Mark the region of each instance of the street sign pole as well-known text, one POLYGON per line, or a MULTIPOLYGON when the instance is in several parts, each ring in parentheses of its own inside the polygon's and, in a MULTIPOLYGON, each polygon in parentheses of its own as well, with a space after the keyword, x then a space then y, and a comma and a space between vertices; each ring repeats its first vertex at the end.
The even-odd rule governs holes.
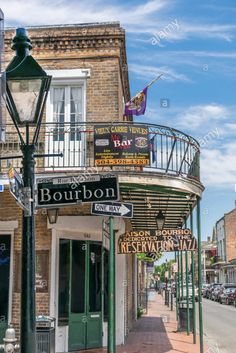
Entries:
POLYGON ((115 262, 115 234, 114 230, 113 217, 111 216, 110 215, 109 220, 110 238, 109 261, 109 294, 108 296, 109 300, 109 304, 108 327, 108 353, 116 353, 116 316, 115 293, 115 273, 116 269, 115 262))

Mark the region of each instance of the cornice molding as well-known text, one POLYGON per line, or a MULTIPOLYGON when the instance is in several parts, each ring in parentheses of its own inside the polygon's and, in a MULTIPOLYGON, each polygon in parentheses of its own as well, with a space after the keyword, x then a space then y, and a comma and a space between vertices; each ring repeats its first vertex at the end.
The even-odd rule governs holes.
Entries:
MULTIPOLYGON (((124 95, 127 102, 130 98, 130 92, 127 65, 127 60, 125 44, 125 30, 119 26, 105 25, 100 27, 51 27, 31 28, 28 30, 33 46, 32 55, 36 57, 38 55, 41 60, 44 60, 42 53, 46 53, 45 57, 50 56, 57 58, 61 53, 70 54, 70 57, 74 55, 79 51, 84 51, 94 56, 95 51, 102 57, 108 53, 112 56, 117 57, 118 55, 120 62, 120 72, 124 89, 124 95)), ((10 60, 10 55, 12 55, 11 46, 12 37, 14 36, 14 30, 5 30, 5 53, 7 61, 10 60)), ((83 52, 82 52, 78 59, 83 58, 83 52)))

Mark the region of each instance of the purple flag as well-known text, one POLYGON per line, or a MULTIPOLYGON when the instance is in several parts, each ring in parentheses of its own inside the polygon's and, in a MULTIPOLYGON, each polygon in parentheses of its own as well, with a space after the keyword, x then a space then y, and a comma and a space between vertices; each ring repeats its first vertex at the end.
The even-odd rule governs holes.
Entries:
POLYGON ((135 115, 137 116, 145 114, 147 98, 147 91, 148 87, 146 87, 141 91, 133 98, 128 102, 125 105, 125 110, 124 115, 126 116, 135 115))

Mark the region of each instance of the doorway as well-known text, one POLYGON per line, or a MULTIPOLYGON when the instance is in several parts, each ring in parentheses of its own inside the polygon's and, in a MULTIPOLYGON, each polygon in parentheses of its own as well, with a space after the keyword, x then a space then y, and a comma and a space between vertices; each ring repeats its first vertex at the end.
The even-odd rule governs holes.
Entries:
POLYGON ((46 135, 46 153, 51 153, 53 154, 63 152, 63 158, 53 156, 49 157, 46 163, 49 168, 55 168, 66 167, 71 169, 85 166, 84 165, 85 151, 85 132, 84 123, 85 119, 84 106, 84 88, 82 84, 74 85, 76 84, 66 84, 65 82, 61 84, 57 84, 53 83, 50 93, 50 101, 48 117, 48 122, 50 122, 50 129, 46 135))
POLYGON ((59 239, 59 289, 58 293, 59 297, 58 314, 58 325, 69 325, 69 338, 68 347, 69 351, 75 351, 100 347, 102 346, 102 326, 103 320, 102 307, 102 302, 103 298, 102 293, 103 274, 102 267, 102 243, 89 241, 65 239, 59 239))

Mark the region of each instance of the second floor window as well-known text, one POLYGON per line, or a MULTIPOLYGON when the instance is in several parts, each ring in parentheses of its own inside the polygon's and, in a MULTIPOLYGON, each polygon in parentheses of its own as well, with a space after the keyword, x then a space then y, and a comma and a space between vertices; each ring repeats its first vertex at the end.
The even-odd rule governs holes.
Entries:
POLYGON ((55 125, 53 137, 54 141, 63 141, 67 138, 66 136, 67 134, 70 141, 81 141, 82 122, 84 121, 83 110, 84 112, 83 91, 83 86, 55 86, 52 90, 53 116, 53 122, 55 125))

